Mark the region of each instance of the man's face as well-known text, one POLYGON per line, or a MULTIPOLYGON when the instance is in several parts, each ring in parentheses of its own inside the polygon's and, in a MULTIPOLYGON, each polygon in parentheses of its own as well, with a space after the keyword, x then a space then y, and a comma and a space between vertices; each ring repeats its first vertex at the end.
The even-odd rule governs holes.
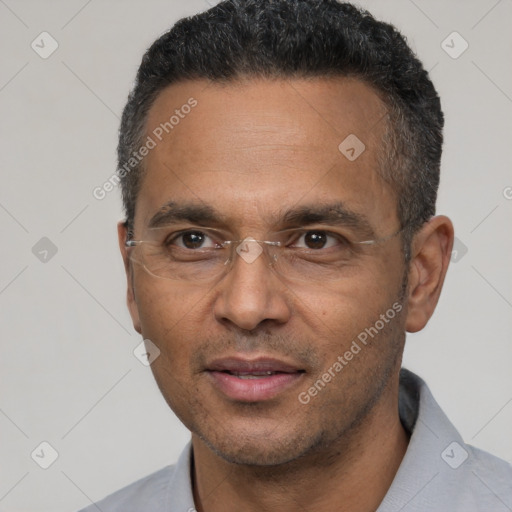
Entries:
MULTIPOLYGON (((361 245, 338 271, 337 279, 323 279, 322 265, 296 280, 273 271, 264 253, 250 263, 237 255, 231 270, 218 281, 172 280, 156 278, 137 263, 131 263, 129 305, 136 329, 162 351, 151 366, 158 384, 169 405, 188 428, 225 459, 245 464, 277 464, 296 459, 338 438, 365 415, 388 387, 390 376, 398 371, 404 339, 403 314, 385 314, 400 298, 404 269, 400 237, 393 237, 377 245, 361 245), (352 357, 343 357, 361 332, 367 332, 366 345, 358 341, 352 357), (329 382, 308 392, 326 371, 332 377, 329 382), (334 363, 343 359, 342 370, 334 363), (246 370, 253 375, 238 375, 246 370)), ((216 228, 225 233, 225 240, 269 240, 269 234, 290 227, 285 215, 297 210, 318 212, 327 205, 336 205, 346 213, 339 224, 309 215, 308 225, 297 226, 317 233, 321 230, 342 234, 358 240, 387 237, 399 229, 395 197, 378 172, 378 155, 386 123, 384 106, 372 89, 357 80, 331 79, 235 82, 224 86, 198 81, 170 86, 159 95, 149 114, 147 134, 151 134, 193 96, 198 104, 172 128, 146 157, 146 171, 136 205, 134 240, 146 238, 152 218, 167 205, 208 208, 217 218, 180 220, 178 224, 164 223, 168 232, 185 229, 216 228), (355 159, 362 146, 338 146, 352 133, 366 146, 363 152, 355 159)), ((312 246, 320 250, 336 250, 337 238, 328 238, 327 248, 312 246)), ((300 244, 317 239, 301 237, 300 244)))

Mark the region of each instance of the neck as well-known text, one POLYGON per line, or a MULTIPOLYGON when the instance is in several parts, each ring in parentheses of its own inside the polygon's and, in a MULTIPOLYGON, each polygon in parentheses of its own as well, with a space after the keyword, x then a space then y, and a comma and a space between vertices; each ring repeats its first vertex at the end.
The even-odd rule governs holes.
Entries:
POLYGON ((375 511, 383 499, 392 482, 407 448, 408 436, 400 422, 398 414, 398 375, 396 381, 392 383, 393 389, 388 389, 370 412, 359 423, 333 443, 297 460, 278 466, 249 466, 237 465, 226 461, 217 455, 193 433, 192 440, 194 463, 192 474, 197 512, 226 512, 242 510, 249 512, 272 511, 278 509, 282 512, 290 512, 302 509, 323 512, 357 510, 367 512, 375 511))

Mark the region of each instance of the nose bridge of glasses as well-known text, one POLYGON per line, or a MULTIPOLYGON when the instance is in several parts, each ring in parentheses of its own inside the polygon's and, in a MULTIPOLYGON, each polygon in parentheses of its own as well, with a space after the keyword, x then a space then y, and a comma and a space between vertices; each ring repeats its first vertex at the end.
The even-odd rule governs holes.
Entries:
MULTIPOLYGON (((247 237, 242 240, 235 242, 233 249, 243 261, 247 264, 252 264, 262 256, 264 252, 268 252, 268 245, 273 243, 257 240, 252 237, 247 237)), ((233 259, 235 259, 235 255, 233 253, 233 259)))
POLYGON ((268 241, 259 240, 252 237, 247 237, 242 240, 230 241, 228 243, 230 247, 230 257, 225 262, 224 272, 233 273, 237 275, 236 279, 261 281, 262 277, 261 273, 274 268, 274 264, 277 259, 277 255, 274 249, 278 247, 281 243, 268 241))

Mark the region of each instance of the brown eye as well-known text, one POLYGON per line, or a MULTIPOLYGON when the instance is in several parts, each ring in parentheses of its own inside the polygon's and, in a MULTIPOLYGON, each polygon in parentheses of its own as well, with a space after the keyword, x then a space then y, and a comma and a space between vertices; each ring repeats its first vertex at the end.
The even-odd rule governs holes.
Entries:
POLYGON ((304 235, 304 241, 308 248, 313 249, 320 249, 324 248, 324 247, 327 242, 327 237, 326 233, 322 232, 309 232, 304 235))
POLYGON ((183 249, 191 249, 189 250, 213 248, 218 247, 208 235, 200 231, 192 230, 194 231, 188 231, 182 232, 170 238, 166 244, 169 247, 174 245, 183 249))
POLYGON ((303 233, 293 245, 295 247, 305 249, 317 250, 330 248, 341 244, 343 240, 339 237, 322 230, 312 230, 303 233))
POLYGON ((205 236, 203 233, 197 232, 189 232, 182 235, 183 244, 186 248, 191 249, 196 249, 201 247, 204 242, 205 236))

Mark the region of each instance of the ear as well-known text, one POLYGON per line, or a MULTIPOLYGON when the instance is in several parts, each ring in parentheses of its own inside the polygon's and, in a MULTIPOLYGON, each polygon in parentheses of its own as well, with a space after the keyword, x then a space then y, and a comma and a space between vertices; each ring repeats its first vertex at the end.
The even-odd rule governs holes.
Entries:
POLYGON ((123 260, 127 279, 127 304, 132 320, 134 328, 141 335, 141 325, 136 301, 133 282, 133 265, 128 255, 128 250, 125 245, 127 240, 127 228, 125 222, 119 222, 117 226, 119 246, 123 260))
POLYGON ((432 315, 438 302, 450 260, 454 237, 454 231, 452 223, 447 216, 436 216, 426 223, 415 236, 412 243, 407 302, 406 330, 411 333, 419 331, 424 328, 432 315))

